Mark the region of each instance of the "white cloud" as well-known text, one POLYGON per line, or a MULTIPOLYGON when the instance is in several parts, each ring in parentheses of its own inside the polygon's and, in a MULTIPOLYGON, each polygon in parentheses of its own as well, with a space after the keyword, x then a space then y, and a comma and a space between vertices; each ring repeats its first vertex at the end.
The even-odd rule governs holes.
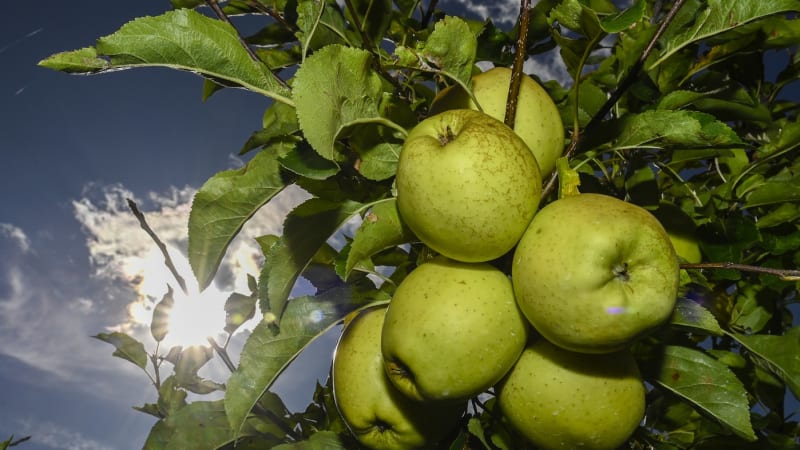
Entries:
POLYGON ((12 240, 21 251, 26 253, 30 251, 31 247, 30 240, 24 231, 20 228, 14 225, 7 223, 0 223, 0 236, 12 240))
MULTIPOLYGON (((41 371, 42 375, 74 389, 109 398, 126 406, 140 402, 154 394, 145 375, 134 365, 111 356, 112 346, 90 338, 94 334, 113 329, 124 329, 143 341, 150 351, 154 345, 147 325, 132 326, 130 313, 133 305, 140 304, 152 315, 152 306, 166 290, 167 274, 160 253, 128 208, 126 198, 134 198, 144 213, 150 226, 169 247, 184 277, 191 283, 191 274, 185 257, 187 242, 187 221, 194 189, 186 187, 145 195, 143 200, 135 198, 131 191, 120 185, 102 186, 88 186, 83 197, 73 202, 74 216, 83 229, 90 266, 89 274, 69 261, 74 255, 51 258, 52 238, 43 236, 31 241, 20 228, 9 225, 0 226, 0 246, 5 256, 0 262, 0 341, 8 343, 0 348, 0 353, 17 359, 41 371), (129 386, 123 393, 119 391, 119 385, 129 386)), ((280 233, 284 216, 296 203, 309 196, 298 189, 288 189, 255 215, 229 249, 218 278, 216 320, 225 323, 221 307, 231 290, 246 292, 246 273, 257 274, 260 251, 252 237, 269 233, 280 233)), ((190 321, 188 329, 198 324, 190 321)))
MULTIPOLYGON (((30 435, 31 439, 28 442, 32 444, 37 444, 59 450, 113 450, 113 447, 102 443, 96 440, 88 438, 78 432, 72 431, 65 427, 51 422, 42 422, 37 420, 23 419, 19 421, 20 435, 30 435)), ((21 448, 25 448, 23 443, 21 448)))
POLYGON ((454 13, 460 13, 465 10, 468 14, 479 17, 483 19, 491 18, 494 23, 511 24, 515 23, 519 13, 519 1, 515 0, 503 0, 491 2, 467 0, 448 0, 441 3, 440 7, 446 11, 454 13), (454 5, 459 9, 452 9, 454 5))

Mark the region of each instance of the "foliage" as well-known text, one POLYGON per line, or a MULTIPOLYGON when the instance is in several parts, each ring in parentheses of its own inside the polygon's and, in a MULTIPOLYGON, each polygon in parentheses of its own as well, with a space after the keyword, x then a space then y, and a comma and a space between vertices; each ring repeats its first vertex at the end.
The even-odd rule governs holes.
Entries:
MULTIPOLYGON (((189 222, 189 260, 202 289, 211 283, 229 243, 259 208, 288 186, 297 185, 313 196, 286 216, 283 236, 256 236, 265 253, 263 268, 251 277, 251 293, 233 293, 226 306, 229 335, 257 311, 265 318, 251 333, 235 367, 222 346, 146 350, 143 344, 120 332, 95 336, 117 348, 114 354, 148 371, 158 392, 158 402, 136 408, 158 418, 144 448, 352 448, 354 444, 334 409, 329 385, 319 385, 306 411, 290 412, 270 389, 277 376, 316 338, 356 308, 390 298, 393 288, 428 252, 403 225, 394 206, 392 178, 406 131, 424 118, 436 92, 453 83, 469 88, 477 61, 510 66, 517 51, 526 51, 534 69, 554 60, 565 65, 571 79, 543 83, 559 107, 569 136, 559 173, 575 176, 582 192, 606 193, 659 212, 688 219, 690 235, 702 249, 703 264, 683 264, 680 298, 670 325, 635 345, 634 351, 649 387, 647 417, 630 441, 631 448, 798 448, 800 427, 787 399, 800 396, 800 329, 796 321, 800 256, 800 102, 785 96, 800 75, 798 0, 637 0, 622 10, 609 0, 541 0, 513 27, 448 15, 436 9, 437 1, 311 1, 226 1, 172 0, 174 9, 159 16, 135 19, 92 47, 56 54, 39 64, 68 73, 102 73, 138 66, 164 66, 205 76, 204 97, 234 86, 271 98, 262 126, 241 147, 253 156, 244 168, 214 174, 196 194, 189 222), (225 384, 202 378, 197 373, 217 353, 233 371, 225 384), (323 280, 312 295, 289 299, 292 288, 300 276, 323 280), (234 25, 242 15, 260 15, 266 26, 244 37, 234 25), (361 224, 342 249, 329 246, 327 240, 355 219, 361 224), (203 395, 224 390, 224 399, 187 401, 187 393, 203 395), (527 46, 517 48, 519 30, 527 30, 527 46), (164 361, 175 366, 171 376, 161 379, 164 361)), ((525 448, 494 414, 492 400, 476 399, 451 448, 525 448)), ((152 337, 158 344, 166 334, 171 291, 154 311, 152 337)), ((558 192, 547 188, 543 205, 557 198, 558 192)), ((494 263, 507 271, 507 258, 494 263)))

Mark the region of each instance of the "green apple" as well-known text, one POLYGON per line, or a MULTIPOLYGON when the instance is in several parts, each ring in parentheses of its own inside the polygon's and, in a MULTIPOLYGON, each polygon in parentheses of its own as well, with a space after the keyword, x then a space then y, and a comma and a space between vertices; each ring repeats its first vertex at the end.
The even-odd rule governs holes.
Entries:
POLYGON ((643 208, 610 196, 586 193, 557 200, 542 208, 535 217, 516 248, 512 264, 512 276, 516 297, 520 308, 531 323, 545 338, 566 349, 589 353, 602 353, 620 350, 636 339, 654 330, 670 317, 675 304, 679 282, 679 263, 667 232, 655 217, 643 208))
POLYGON ((398 449, 435 448, 437 443, 457 426, 466 408, 465 403, 419 403, 405 397, 391 385, 384 368, 380 340, 386 310, 385 306, 368 308, 360 313, 346 325, 336 349, 333 361, 332 376, 334 399, 341 416, 359 442, 372 449, 398 449))
POLYGON ((512 428, 543 450, 614 450, 629 438, 643 418, 645 407, 645 388, 636 362, 628 351, 597 355, 579 354, 562 349, 542 338, 526 348, 508 375, 497 387, 497 404, 512 428))
POLYGON ((421 241, 437 252, 456 260, 468 262, 482 262, 497 258, 511 250, 520 238, 537 209, 541 194, 541 178, 536 161, 523 141, 509 128, 499 121, 481 112, 464 109, 447 111, 424 120, 411 130, 400 153, 396 178, 398 210, 403 220, 421 241))
POLYGON ((486 263, 463 263, 439 256, 415 268, 399 285, 389 305, 382 333, 382 348, 386 369, 392 383, 408 397, 420 401, 465 399, 477 395, 497 383, 514 364, 525 345, 527 338, 528 324, 516 305, 510 280, 502 271, 486 263))
MULTIPOLYGON (((556 161, 562 154, 564 147, 564 129, 561 117, 555 104, 547 92, 530 76, 524 75, 521 81, 513 130, 523 139, 535 156, 542 174, 546 175, 553 171, 556 161)), ((506 67, 495 67, 472 77, 472 91, 480 106, 482 111, 501 121, 504 121, 512 70, 506 67)), ((455 85, 445 89, 435 98, 431 107, 431 113, 435 114, 445 110, 461 108, 478 109, 477 105, 460 85, 455 85)))

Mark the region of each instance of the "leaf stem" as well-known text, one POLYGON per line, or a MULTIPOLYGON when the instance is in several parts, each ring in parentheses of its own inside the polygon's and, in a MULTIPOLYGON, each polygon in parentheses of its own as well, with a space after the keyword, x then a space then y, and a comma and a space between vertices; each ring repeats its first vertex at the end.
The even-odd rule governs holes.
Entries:
POLYGON ((728 262, 709 262, 707 263, 687 263, 679 265, 683 269, 729 269, 741 271, 772 275, 777 277, 784 281, 800 281, 800 270, 790 269, 779 269, 757 266, 728 262))
POLYGON ((213 338, 209 336, 207 340, 211 346, 229 370, 232 373, 236 371, 236 366, 232 361, 226 349, 218 344, 213 338))
POLYGON ((139 209, 136 203, 128 197, 127 202, 130 209, 139 222, 141 227, 150 237, 158 247, 164 257, 165 264, 179 285, 182 291, 186 295, 188 295, 188 290, 185 281, 178 272, 167 250, 166 246, 148 224, 143 214, 139 209))
POLYGON ((516 47, 515 58, 512 66, 512 70, 507 99, 505 115, 504 121, 506 125, 513 129, 515 124, 517 106, 520 87, 523 75, 522 71, 527 55, 527 38, 530 19, 530 0, 521 0, 520 12, 519 15, 520 27, 516 47))

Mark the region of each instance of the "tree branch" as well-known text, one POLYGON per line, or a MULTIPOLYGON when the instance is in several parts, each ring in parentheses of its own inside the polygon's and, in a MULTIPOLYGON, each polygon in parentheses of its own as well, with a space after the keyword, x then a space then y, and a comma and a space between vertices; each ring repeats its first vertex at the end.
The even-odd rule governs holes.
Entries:
POLYGON ((706 263, 688 263, 679 265, 683 269, 729 269, 741 271, 772 275, 777 277, 784 281, 800 281, 800 270, 786 269, 777 269, 765 267, 741 264, 729 262, 710 262, 706 263))
POLYGON ((139 222, 141 227, 150 237, 158 247, 164 257, 165 264, 178 283, 184 294, 188 294, 188 290, 184 279, 180 275, 175 267, 166 247, 166 246, 147 223, 143 213, 139 209, 137 205, 133 200, 128 198, 127 202, 130 209, 139 222))
POLYGON ((524 63, 527 57, 527 38, 530 19, 530 0, 521 0, 520 15, 520 27, 516 47, 515 58, 513 63, 511 76, 506 105, 504 123, 513 129, 515 123, 518 98, 522 77, 526 75, 522 71, 524 63))
MULTIPOLYGON (((656 32, 650 40, 635 64, 612 93, 604 104, 590 120, 581 136, 574 136, 563 156, 569 158, 573 156, 577 149, 580 143, 582 135, 599 124, 616 104, 625 92, 631 87, 638 77, 640 72, 643 67, 646 60, 655 48, 657 42, 663 34, 683 4, 685 0, 676 0, 665 16, 656 32)), ((557 171, 554 171, 543 189, 542 198, 546 197, 554 188, 557 176, 557 171)))

